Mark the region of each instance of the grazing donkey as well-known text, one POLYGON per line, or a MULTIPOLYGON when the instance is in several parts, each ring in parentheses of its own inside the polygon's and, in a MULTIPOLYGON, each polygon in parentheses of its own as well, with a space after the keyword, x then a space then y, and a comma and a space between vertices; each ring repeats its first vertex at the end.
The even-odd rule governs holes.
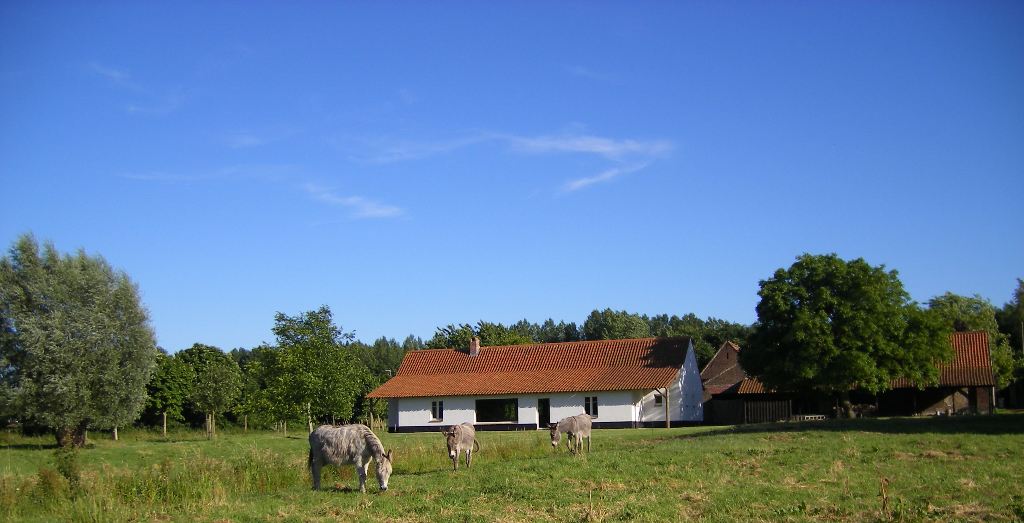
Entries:
POLYGON ((452 426, 448 431, 442 432, 446 439, 449 456, 453 463, 453 470, 457 471, 458 467, 458 459, 461 451, 465 451, 466 467, 471 468, 472 453, 479 450, 480 447, 478 442, 475 438, 475 429, 471 423, 463 423, 461 424, 452 426))
POLYGON ((309 464, 311 471, 314 491, 320 489, 321 468, 325 465, 335 465, 354 464, 359 478, 359 487, 361 492, 365 492, 365 483, 370 460, 376 461, 376 476, 381 491, 387 491, 394 457, 392 450, 385 451, 378 437, 366 425, 354 424, 337 427, 326 425, 320 426, 309 435, 310 450, 309 455, 309 464))
POLYGON ((582 439, 587 438, 587 452, 589 453, 591 449, 591 436, 592 418, 587 414, 583 413, 578 415, 565 418, 561 420, 556 424, 550 424, 551 443, 553 448, 557 448, 561 439, 561 433, 566 433, 567 437, 567 442, 570 452, 582 452, 582 439))

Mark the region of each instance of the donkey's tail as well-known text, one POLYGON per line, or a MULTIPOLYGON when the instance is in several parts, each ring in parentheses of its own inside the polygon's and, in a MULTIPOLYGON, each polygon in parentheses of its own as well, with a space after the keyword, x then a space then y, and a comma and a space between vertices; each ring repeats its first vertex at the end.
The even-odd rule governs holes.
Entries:
POLYGON ((478 441, 474 437, 474 443, 473 441, 474 447, 474 452, 479 452, 480 448, 480 445, 478 441))

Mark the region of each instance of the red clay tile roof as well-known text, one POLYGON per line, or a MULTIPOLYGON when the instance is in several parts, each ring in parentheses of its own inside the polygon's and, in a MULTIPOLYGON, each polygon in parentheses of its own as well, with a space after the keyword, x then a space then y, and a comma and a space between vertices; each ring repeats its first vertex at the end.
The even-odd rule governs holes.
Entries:
POLYGON ((772 391, 767 391, 762 383, 757 378, 746 378, 740 382, 737 392, 739 394, 762 394, 769 393, 772 391))
POLYGON ((466 350, 446 349, 414 351, 407 353, 395 376, 367 396, 373 398, 433 397, 447 396, 655 389, 665 386, 675 377, 683 363, 690 338, 645 338, 640 339, 590 341, 506 346, 481 347, 478 356, 470 356, 466 350))
MULTIPOLYGON (((955 353, 952 362, 939 365, 940 375, 939 386, 992 386, 996 384, 990 358, 988 334, 982 330, 972 332, 956 332, 950 335, 950 341, 955 353)), ((909 379, 897 379, 892 382, 892 388, 911 388, 915 386, 909 379)))

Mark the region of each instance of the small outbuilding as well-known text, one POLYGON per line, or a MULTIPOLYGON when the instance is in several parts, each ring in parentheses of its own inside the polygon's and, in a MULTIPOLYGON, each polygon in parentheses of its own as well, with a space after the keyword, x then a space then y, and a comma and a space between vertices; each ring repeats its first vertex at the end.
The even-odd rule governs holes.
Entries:
POLYGON ((395 376, 367 396, 388 400, 388 431, 393 432, 435 431, 464 422, 473 423, 478 430, 535 430, 563 418, 585 412, 592 416, 594 428, 660 427, 699 423, 703 420, 702 389, 692 342, 689 338, 645 338, 637 339, 588 341, 481 347, 477 338, 465 349, 418 350, 407 353, 395 376))
MULTIPOLYGON (((892 380, 891 390, 875 396, 862 392, 854 391, 865 411, 880 415, 936 415, 989 414, 994 404, 995 380, 990 358, 989 340, 986 332, 954 332, 949 339, 954 355, 952 361, 938 365, 940 377, 938 385, 919 388, 908 379, 892 380)), ((817 418, 834 415, 835 407, 833 399, 823 394, 799 394, 773 391, 765 388, 761 381, 747 375, 739 362, 740 347, 731 342, 726 342, 700 373, 705 390, 704 403, 705 421, 710 424, 733 424, 756 423, 817 418)))
POLYGON ((719 349, 701 372, 701 377, 705 393, 705 421, 709 424, 724 425, 781 421, 790 419, 794 412, 794 403, 800 403, 794 395, 766 390, 757 379, 749 377, 739 363, 740 346, 728 340, 719 349))
POLYGON ((940 415, 991 414, 994 404, 996 382, 990 356, 990 341, 987 332, 982 331, 956 332, 949 337, 954 353, 952 361, 939 365, 939 384, 919 389, 911 380, 902 379, 893 381, 891 390, 880 395, 878 399, 878 412, 883 415, 940 415))

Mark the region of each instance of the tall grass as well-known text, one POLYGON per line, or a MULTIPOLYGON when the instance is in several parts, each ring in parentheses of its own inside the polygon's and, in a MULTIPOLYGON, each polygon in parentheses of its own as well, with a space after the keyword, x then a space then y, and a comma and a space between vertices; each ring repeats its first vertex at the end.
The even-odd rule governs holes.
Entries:
POLYGON ((324 492, 312 492, 306 463, 308 448, 304 434, 234 433, 211 442, 190 433, 155 438, 149 433, 127 433, 120 442, 94 439, 93 447, 82 451, 71 461, 56 456, 48 440, 0 436, 0 519, 52 521, 227 520, 574 521, 758 520, 769 521, 1007 521, 1024 517, 1024 500, 1019 487, 1024 479, 1024 414, 967 419, 895 420, 768 425, 742 427, 595 431, 593 454, 578 456, 552 450, 546 432, 478 432, 482 444, 471 469, 452 470, 439 434, 380 434, 383 444, 397 454, 389 491, 381 494, 370 480, 366 496, 358 493, 353 467, 326 468, 323 477, 324 492))
POLYGON ((190 512, 199 507, 224 502, 227 498, 251 494, 262 494, 306 482, 305 460, 293 455, 285 455, 269 450, 253 448, 238 458, 220 459, 195 451, 187 453, 178 460, 164 459, 157 463, 137 469, 116 468, 106 465, 83 473, 78 486, 48 466, 41 467, 35 477, 0 476, 0 512, 15 516, 51 515, 59 519, 78 520, 109 520, 113 516, 146 513, 156 508, 155 514, 179 510, 190 512))

